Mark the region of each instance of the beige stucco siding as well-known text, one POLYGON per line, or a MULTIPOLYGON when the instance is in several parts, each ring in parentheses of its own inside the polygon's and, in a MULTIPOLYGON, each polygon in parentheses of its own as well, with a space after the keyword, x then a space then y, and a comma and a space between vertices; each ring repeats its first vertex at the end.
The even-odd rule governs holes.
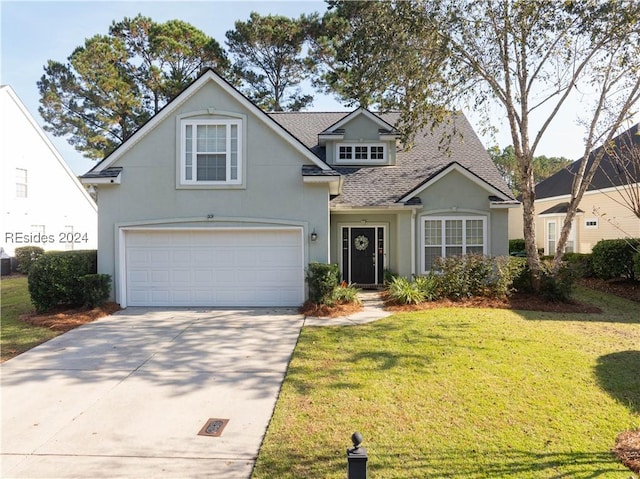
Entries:
MULTIPOLYGON (((626 237, 640 237, 640 221, 631 211, 628 207, 619 203, 622 199, 621 193, 612 189, 604 193, 600 191, 588 192, 584 195, 579 207, 583 212, 577 214, 574 222, 576 241, 576 252, 585 253, 590 253, 594 245, 602 239, 614 239, 626 237), (587 227, 587 221, 597 221, 597 227, 587 227)), ((547 221, 554 219, 558 221, 559 227, 564 215, 546 216, 540 216, 540 213, 560 203, 569 201, 569 197, 557 197, 549 199, 539 200, 535 203, 537 216, 536 221, 536 242, 539 248, 544 248, 547 221)), ((522 225, 522 209, 521 207, 510 212, 509 225, 509 239, 523 238, 522 225)))

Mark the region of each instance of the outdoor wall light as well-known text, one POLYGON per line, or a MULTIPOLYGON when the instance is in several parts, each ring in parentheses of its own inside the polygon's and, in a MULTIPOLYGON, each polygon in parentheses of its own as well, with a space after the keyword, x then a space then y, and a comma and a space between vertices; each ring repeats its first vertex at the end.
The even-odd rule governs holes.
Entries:
POLYGON ((318 236, 315 230, 314 228, 310 236, 311 241, 314 242, 317 240, 318 236))

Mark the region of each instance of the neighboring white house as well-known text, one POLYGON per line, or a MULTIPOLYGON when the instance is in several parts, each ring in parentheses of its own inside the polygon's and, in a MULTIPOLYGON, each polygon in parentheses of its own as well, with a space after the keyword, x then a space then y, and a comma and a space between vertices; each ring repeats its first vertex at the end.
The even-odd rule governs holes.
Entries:
POLYGON ((13 255, 16 248, 24 246, 39 246, 46 250, 97 249, 97 205, 70 169, 41 128, 32 117, 10 86, 0 86, 0 156, 2 164, 2 212, 0 245, 8 255, 13 255))

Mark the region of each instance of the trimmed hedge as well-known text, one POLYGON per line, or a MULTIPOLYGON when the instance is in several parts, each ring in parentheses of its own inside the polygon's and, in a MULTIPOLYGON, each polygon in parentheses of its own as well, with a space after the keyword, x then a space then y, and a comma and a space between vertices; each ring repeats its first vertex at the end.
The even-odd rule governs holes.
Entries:
POLYGON ((526 247, 525 246, 525 240, 523 239, 513 239, 509 240, 509 254, 516 253, 521 253, 525 252, 526 247))
POLYGON ((566 263, 568 267, 570 267, 578 277, 582 277, 585 278, 593 276, 593 270, 591 254, 585 254, 569 252, 570 253, 565 253, 562 257, 562 261, 566 263))
POLYGON ((111 286, 111 276, 107 274, 90 274, 79 277, 82 289, 84 301, 84 305, 88 307, 94 307, 102 305, 108 299, 111 286))
POLYGON ((309 285, 309 297, 310 301, 316 304, 331 304, 333 301, 333 293, 339 284, 339 266, 336 264, 326 264, 313 262, 309 264, 306 278, 309 285))
POLYGON ((640 238, 628 239, 601 240, 593 247, 591 256, 593 271, 596 276, 602 279, 608 279, 624 277, 630 279, 638 279, 635 274, 634 269, 634 255, 640 251, 640 238))
POLYGON ((82 250, 81 251, 47 252, 38 259, 32 266, 28 279, 28 287, 32 302, 38 312, 44 312, 55 306, 61 305, 78 306, 85 304, 83 284, 80 278, 86 275, 92 275, 97 273, 97 250, 82 250))
POLYGON ((35 262, 39 258, 44 254, 44 249, 40 247, 34 246, 27 246, 23 247, 19 247, 15 249, 15 255, 17 263, 16 270, 20 273, 29 274, 30 270, 32 266, 35 262))

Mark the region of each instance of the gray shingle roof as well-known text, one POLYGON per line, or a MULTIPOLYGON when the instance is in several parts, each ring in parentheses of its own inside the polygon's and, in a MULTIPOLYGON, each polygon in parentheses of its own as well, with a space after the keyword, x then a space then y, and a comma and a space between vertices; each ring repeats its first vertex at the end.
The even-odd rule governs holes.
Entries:
MULTIPOLYGON (((535 190, 537 199, 556 197, 570 194, 574 177, 582 162, 582 158, 569 166, 537 184, 535 190)), ((605 153, 591 183, 588 187, 587 191, 603 189, 628 183, 628 177, 620 170, 616 159, 605 153)), ((640 123, 618 136, 613 140, 619 152, 634 145, 640 148, 640 123)), ((588 159, 587 170, 602 147, 599 147, 593 151, 588 159)), ((633 168, 629 170, 635 177, 635 182, 640 182, 640 170, 633 168)))
MULTIPOLYGON (((514 197, 492 162, 484 147, 463 114, 457 113, 450 124, 442 124, 432 131, 424 129, 417 133, 412 149, 398 148, 395 166, 334 168, 344 176, 342 194, 331 200, 331 206, 347 206, 356 207, 397 205, 399 200, 449 164, 456 162, 510 198, 514 197), (443 146, 443 138, 452 134, 454 127, 457 133, 452 136, 448 146, 443 146)), ((280 112, 268 114, 276 121, 308 147, 321 159, 326 161, 325 148, 318 145, 318 135, 350 113, 348 112, 280 112)), ((380 118, 393 126, 399 119, 399 113, 379 113, 380 118)))

